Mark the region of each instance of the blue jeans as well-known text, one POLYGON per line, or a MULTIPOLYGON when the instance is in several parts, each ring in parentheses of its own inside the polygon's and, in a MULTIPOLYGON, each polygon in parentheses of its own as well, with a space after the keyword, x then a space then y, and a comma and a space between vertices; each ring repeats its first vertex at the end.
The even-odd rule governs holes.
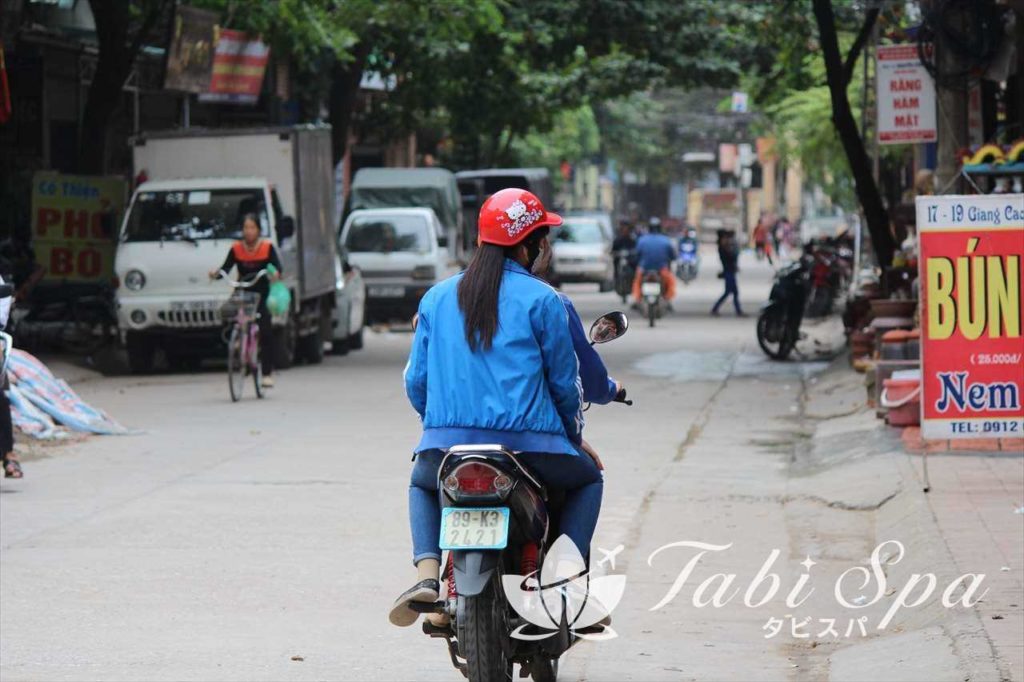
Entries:
POLYGON ((712 310, 716 312, 723 303, 732 295, 735 308, 737 314, 741 314, 742 312, 738 296, 738 288, 736 276, 736 272, 731 272, 727 270, 723 274, 725 285, 725 291, 715 304, 712 310))
MULTIPOLYGON (((603 475, 591 458, 583 453, 576 456, 564 454, 524 453, 519 456, 524 465, 549 487, 566 490, 566 497, 560 524, 561 532, 572 539, 583 556, 587 556, 599 513, 603 491, 603 475)), ((440 540, 440 509, 438 495, 437 474, 444 453, 434 450, 418 454, 412 472, 409 490, 409 508, 413 547, 413 563, 426 558, 441 559, 440 540)))

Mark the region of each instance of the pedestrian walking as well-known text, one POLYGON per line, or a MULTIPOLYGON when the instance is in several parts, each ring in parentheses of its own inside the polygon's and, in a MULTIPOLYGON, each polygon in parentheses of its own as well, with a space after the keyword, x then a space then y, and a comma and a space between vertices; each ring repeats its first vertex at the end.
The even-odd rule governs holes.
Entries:
POLYGON ((758 260, 767 257, 769 264, 774 264, 772 258, 771 247, 769 243, 770 230, 769 226, 768 213, 762 212, 753 234, 755 248, 758 260))
MULTIPOLYGON (((10 403, 6 392, 8 388, 5 368, 0 377, 0 460, 5 478, 23 478, 23 473, 20 462, 14 451, 13 427, 10 403)), ((11 296, 4 296, 0 301, 0 332, 6 327, 11 305, 11 296)), ((7 270, 6 263, 0 263, 0 269, 7 270)), ((0 274, 0 284, 4 283, 4 277, 0 274)), ((7 272, 8 278, 11 273, 7 272)))
POLYGON ((725 291, 712 308, 711 315, 718 316, 720 306, 732 295, 735 309, 737 316, 742 317, 746 316, 742 310, 739 298, 737 281, 739 252, 735 237, 731 232, 723 230, 718 232, 718 250, 723 272, 719 276, 724 279, 725 291))

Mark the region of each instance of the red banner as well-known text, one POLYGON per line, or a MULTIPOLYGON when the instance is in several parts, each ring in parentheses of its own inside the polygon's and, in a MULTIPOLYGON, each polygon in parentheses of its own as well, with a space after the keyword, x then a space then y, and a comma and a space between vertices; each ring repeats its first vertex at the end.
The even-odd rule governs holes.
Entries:
POLYGON ((922 350, 922 436, 936 439, 959 438, 1024 437, 1024 341, 1021 304, 1024 285, 1024 194, 1002 195, 921 197, 917 198, 917 221, 920 237, 920 271, 922 350))
POLYGON ((219 35, 213 60, 212 75, 208 92, 200 95, 200 101, 229 102, 245 104, 255 104, 259 97, 265 72, 269 59, 270 49, 266 44, 239 31, 228 29, 221 29, 219 35))
POLYGON ((4 124, 10 119, 12 112, 11 99, 7 76, 3 45, 0 41, 0 124, 4 124))

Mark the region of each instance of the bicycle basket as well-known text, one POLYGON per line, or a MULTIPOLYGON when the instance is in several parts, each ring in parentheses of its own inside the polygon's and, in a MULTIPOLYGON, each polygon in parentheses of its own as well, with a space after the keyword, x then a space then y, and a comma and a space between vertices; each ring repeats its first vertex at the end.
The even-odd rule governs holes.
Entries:
POLYGON ((247 317, 251 318, 255 318, 260 300, 260 294, 253 292, 241 291, 237 291, 230 297, 220 309, 221 319, 227 322, 233 321, 237 317, 240 312, 244 312, 247 317))

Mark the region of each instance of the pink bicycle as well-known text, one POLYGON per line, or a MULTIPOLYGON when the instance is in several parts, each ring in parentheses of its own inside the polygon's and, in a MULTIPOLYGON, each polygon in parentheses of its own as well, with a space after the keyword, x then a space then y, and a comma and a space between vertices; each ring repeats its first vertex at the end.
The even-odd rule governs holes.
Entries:
MULTIPOLYGON (((257 398, 263 398, 262 377, 262 366, 260 356, 259 329, 257 324, 260 295, 246 290, 267 275, 266 269, 260 271, 249 281, 228 281, 235 290, 221 311, 223 320, 233 319, 227 339, 227 368, 230 394, 233 403, 241 399, 246 375, 252 375, 257 398)), ((221 278, 227 278, 227 273, 222 270, 218 272, 221 278)))

